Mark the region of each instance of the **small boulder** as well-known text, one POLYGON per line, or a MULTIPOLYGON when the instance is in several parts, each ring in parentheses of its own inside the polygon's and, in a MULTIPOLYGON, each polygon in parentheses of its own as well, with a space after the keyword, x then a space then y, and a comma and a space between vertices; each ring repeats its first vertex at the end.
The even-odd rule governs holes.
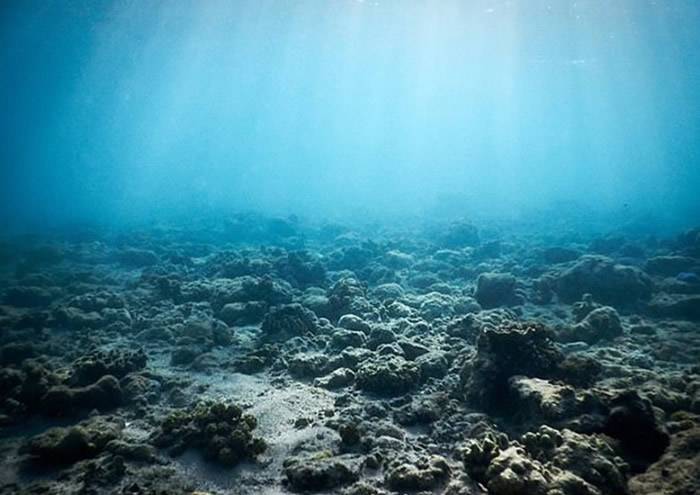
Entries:
POLYGON ((283 470, 290 487, 294 492, 310 492, 329 491, 354 482, 358 480, 361 460, 357 455, 347 454, 335 456, 329 455, 307 455, 291 457, 284 461, 283 470))
POLYGON ((499 306, 519 304, 519 301, 515 291, 516 281, 514 276, 508 273, 483 273, 478 276, 476 290, 474 296, 480 305, 485 308, 491 308, 499 306))
POLYGON ((581 341, 590 344, 594 344, 602 340, 610 340, 623 335, 624 331, 622 325, 618 312, 614 308, 607 306, 602 306, 591 311, 582 321, 559 333, 559 339, 565 342, 574 342, 581 341))
POLYGON ((265 317, 261 326, 261 338, 265 341, 284 341, 290 338, 316 332, 318 327, 318 323, 316 315, 311 311, 296 302, 288 305, 274 306, 265 317))
POLYGON ((669 435, 662 424, 648 399, 641 397, 636 390, 627 390, 612 398, 609 405, 610 410, 605 427, 605 433, 614 438, 618 439, 630 458, 631 463, 639 469, 643 469, 660 458, 670 443, 669 435))
POLYGON ((361 318, 353 314, 347 314, 340 317, 338 321, 338 327, 349 330, 362 332, 366 334, 370 333, 371 329, 370 325, 361 318))
POLYGON ((650 277, 637 268, 632 266, 617 264, 609 257, 597 255, 587 255, 581 257, 574 265, 561 272, 555 282, 555 290, 562 301, 570 303, 578 300, 585 294, 589 293, 598 301, 604 304, 616 305, 621 304, 628 304, 647 299, 651 296, 653 285, 650 277))
POLYGON ((327 389, 336 389, 348 386, 355 382, 355 372, 347 368, 338 368, 327 375, 314 380, 314 384, 315 386, 327 389))
POLYGON ((389 396, 399 395, 408 391, 418 384, 420 377, 420 370, 418 365, 399 356, 393 355, 389 355, 366 361, 361 364, 357 373, 357 384, 360 389, 380 395, 389 396))

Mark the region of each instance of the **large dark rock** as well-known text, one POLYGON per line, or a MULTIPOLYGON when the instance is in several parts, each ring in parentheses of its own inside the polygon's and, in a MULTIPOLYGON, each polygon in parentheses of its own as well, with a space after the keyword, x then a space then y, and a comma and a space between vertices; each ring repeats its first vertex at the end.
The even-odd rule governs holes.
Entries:
POLYGON ((73 363, 73 371, 70 380, 72 385, 85 386, 95 382, 105 375, 111 375, 118 379, 120 379, 132 372, 138 371, 144 368, 147 362, 147 357, 143 350, 138 350, 132 351, 115 349, 111 351, 100 351, 86 355, 80 358, 73 363))
POLYGON ((399 356, 393 355, 387 355, 371 360, 367 360, 359 367, 356 378, 358 387, 363 390, 380 395, 391 396, 402 394, 408 391, 417 385, 420 379, 420 369, 418 365, 399 356))
POLYGON ((238 326, 254 324, 260 322, 263 318, 267 310, 268 306, 264 301, 251 301, 249 302, 236 302, 225 304, 218 314, 219 318, 230 326, 238 326))
POLYGON ((670 443, 669 435, 657 417, 651 402, 633 390, 627 390, 612 398, 609 404, 610 410, 604 432, 610 436, 619 440, 631 462, 633 469, 642 470, 647 466, 660 458, 670 443))
POLYGON ((121 428, 118 424, 110 422, 99 417, 95 417, 77 425, 69 427, 55 427, 29 439, 20 447, 20 452, 28 455, 30 462, 53 466, 71 464, 77 461, 93 457, 99 454, 109 442, 119 437, 121 428))
POLYGON ((478 276, 476 289, 474 296, 478 303, 485 308, 491 308, 506 305, 512 305, 520 303, 515 292, 516 282, 516 278, 512 275, 508 273, 483 273, 478 276))
POLYGON ((580 258, 574 265, 560 273, 556 280, 555 289, 561 300, 570 303, 578 300, 585 294, 590 293, 595 300, 609 305, 628 304, 647 299, 651 296, 653 286, 650 277, 636 267, 617 264, 610 258, 603 256, 586 255, 580 258))
POLYGON ((276 263, 276 267, 281 276, 294 285, 298 287, 306 287, 314 285, 320 286, 324 284, 326 279, 326 271, 322 262, 307 251, 295 251, 287 254, 287 256, 276 263))
POLYGON ((298 303, 295 303, 273 307, 265 317, 262 323, 261 330, 261 336, 264 341, 282 341, 296 336, 300 336, 310 333, 315 333, 317 329, 317 319, 315 314, 298 303))
POLYGON ((644 472, 630 479, 629 484, 629 490, 632 495, 645 495, 649 494, 670 495, 700 494, 700 427, 696 426, 689 429, 675 433, 672 437, 670 446, 660 460, 652 465, 644 472))
POLYGON ((112 409, 120 405, 123 399, 122 392, 119 382, 114 376, 106 375, 93 384, 82 387, 71 387, 60 385, 50 388, 41 399, 42 411, 51 416, 68 416, 81 411, 96 409, 103 411, 112 409))
POLYGON ((547 378, 556 374, 564 357, 554 345, 552 332, 540 324, 510 322, 498 327, 484 327, 477 340, 477 353, 473 360, 465 364, 461 373, 462 384, 468 400, 475 405, 486 410, 497 411, 507 404, 509 393, 509 379, 516 375, 531 377, 547 378))

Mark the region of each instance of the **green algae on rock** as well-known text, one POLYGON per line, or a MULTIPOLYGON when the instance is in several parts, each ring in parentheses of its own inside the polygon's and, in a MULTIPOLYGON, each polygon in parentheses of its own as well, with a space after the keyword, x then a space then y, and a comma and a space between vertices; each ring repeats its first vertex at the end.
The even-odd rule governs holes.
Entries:
POLYGON ((266 445, 265 440, 254 436, 253 431, 258 423, 254 416, 247 414, 237 405, 218 402, 203 402, 187 410, 180 410, 170 413, 162 422, 160 428, 153 436, 153 442, 156 446, 167 449, 171 455, 178 456, 189 448, 194 448, 202 452, 205 459, 229 466, 233 466, 244 460, 251 460, 265 451, 266 445))

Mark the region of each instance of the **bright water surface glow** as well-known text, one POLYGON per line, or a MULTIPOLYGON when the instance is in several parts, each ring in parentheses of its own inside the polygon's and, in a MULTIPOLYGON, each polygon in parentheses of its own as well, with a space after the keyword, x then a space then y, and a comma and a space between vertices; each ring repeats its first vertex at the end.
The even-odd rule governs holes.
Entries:
POLYGON ((510 217, 551 204, 576 203, 592 210, 644 215, 666 225, 686 225, 700 218, 698 139, 700 131, 700 3, 693 1, 486 1, 335 0, 5 1, 0 5, 0 158, 2 165, 2 221, 6 226, 69 220, 131 220, 203 210, 261 209, 268 212, 331 216, 419 214, 510 217))

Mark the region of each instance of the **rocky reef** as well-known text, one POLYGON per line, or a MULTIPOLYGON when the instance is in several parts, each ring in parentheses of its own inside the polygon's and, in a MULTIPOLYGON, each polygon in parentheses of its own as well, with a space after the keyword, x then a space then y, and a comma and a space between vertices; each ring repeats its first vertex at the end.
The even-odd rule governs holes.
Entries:
POLYGON ((247 214, 216 221, 119 230, 100 229, 86 239, 61 233, 3 239, 0 269, 0 415, 0 493, 219 494, 290 493, 496 495, 680 495, 700 492, 700 244, 697 229, 666 238, 625 232, 567 233, 491 226, 485 229, 466 221, 431 225, 345 226, 247 214))

